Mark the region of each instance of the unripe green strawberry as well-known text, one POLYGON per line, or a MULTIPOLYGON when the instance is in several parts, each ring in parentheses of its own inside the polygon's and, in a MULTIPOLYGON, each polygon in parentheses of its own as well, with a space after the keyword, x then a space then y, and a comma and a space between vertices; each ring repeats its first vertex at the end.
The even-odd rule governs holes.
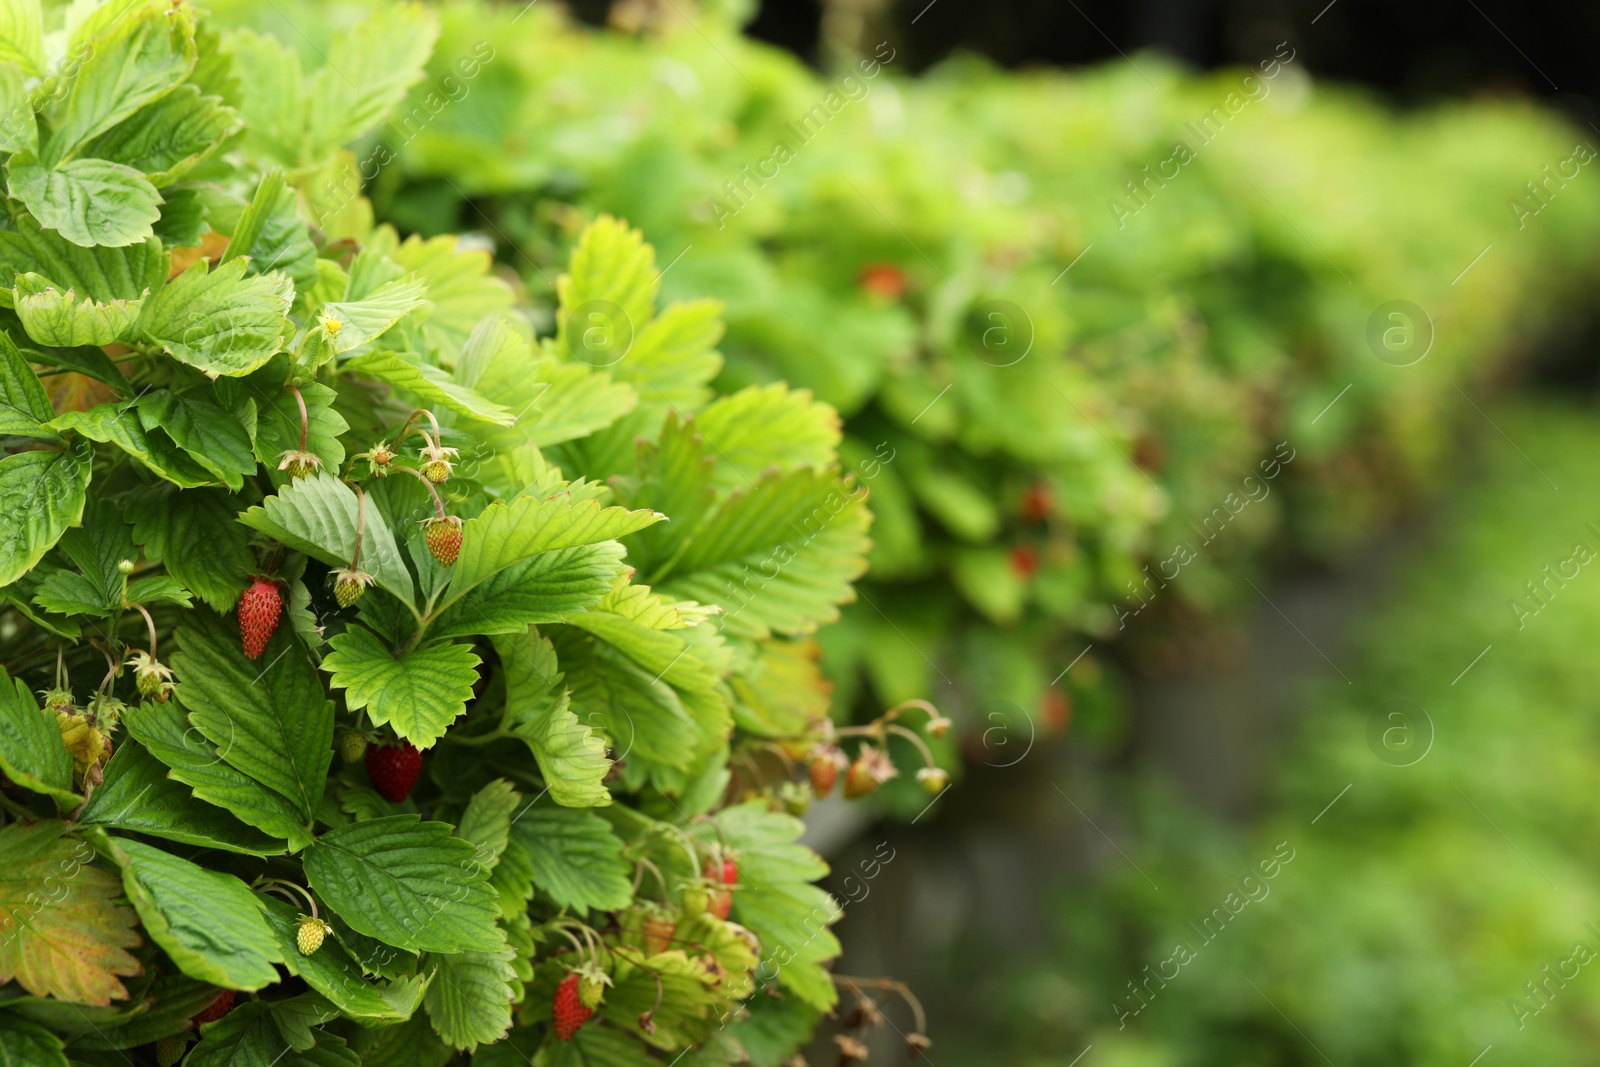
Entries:
POLYGON ((58 718, 74 714, 76 710, 73 695, 70 689, 57 688, 41 692, 44 702, 44 711, 48 713, 54 713, 58 718))
POLYGON ((948 774, 942 769, 935 767, 924 767, 916 772, 916 779, 929 794, 936 795, 942 792, 948 784, 948 774))
POLYGON ((425 538, 427 546, 438 562, 444 566, 452 566, 458 559, 463 541, 462 520, 455 516, 442 516, 425 520, 425 538))
POLYGON ((456 449, 437 446, 430 444, 421 449, 420 468, 425 477, 434 484, 442 484, 448 480, 452 472, 452 465, 450 458, 458 454, 456 449))
POLYGON ((338 742, 340 755, 343 762, 348 764, 358 762, 364 757, 368 744, 368 740, 364 733, 355 730, 345 729, 341 734, 338 742))
POLYGON ((667 951, 671 948, 677 927, 676 919, 668 911, 661 910, 648 913, 643 921, 641 930, 645 954, 651 956, 667 951))
POLYGON ((299 917, 296 937, 298 950, 304 956, 311 956, 320 948, 327 935, 333 932, 331 925, 322 919, 301 915, 299 917))
POLYGON ((184 1056, 187 1050, 188 1042, 185 1036, 178 1035, 161 1038, 155 1044, 155 1054, 158 1067, 175 1067, 184 1056))
POLYGON ((603 1001, 606 986, 610 980, 603 975, 597 976, 589 974, 581 974, 578 988, 579 994, 579 1000, 582 1005, 592 1011, 598 1008, 603 1001))
POLYGON ((705 884, 697 882, 685 885, 681 897, 684 913, 691 917, 698 916, 706 913, 709 902, 709 891, 705 884))
POLYGON ((289 450, 280 454, 279 470, 287 472, 292 480, 305 477, 314 472, 321 464, 321 458, 311 452, 296 450, 289 450))
POLYGON ((126 663, 134 669, 136 686, 141 695, 158 703, 166 703, 174 689, 171 670, 156 660, 142 649, 134 652, 126 663))
POLYGON ((364 594, 368 585, 374 580, 372 575, 358 569, 342 568, 332 572, 336 600, 342 608, 347 608, 359 601, 364 594))

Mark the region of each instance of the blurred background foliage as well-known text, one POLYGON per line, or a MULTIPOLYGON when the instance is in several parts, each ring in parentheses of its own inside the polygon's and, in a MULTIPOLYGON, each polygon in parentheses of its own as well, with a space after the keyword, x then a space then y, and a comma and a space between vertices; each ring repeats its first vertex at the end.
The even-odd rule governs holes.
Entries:
MULTIPOLYGON (((1543 1002, 1525 988, 1597 935, 1589 790, 1597 760, 1586 640, 1600 597, 1580 578, 1526 631, 1507 602, 1588 540, 1593 417, 1553 405, 1500 408, 1495 397, 1547 365, 1586 367, 1600 212, 1593 132, 1512 91, 1448 100, 1460 71, 1382 85, 1421 105, 1408 110, 1310 73, 1312 58, 1336 56, 1353 14, 1265 16, 1191 57, 1234 63, 1199 74, 1149 51, 1075 71, 1004 67, 945 45, 898 7, 835 2, 799 31, 739 0, 625 0, 609 6, 448 3, 430 78, 368 148, 346 160, 382 216, 408 231, 476 233, 537 307, 554 307, 552 283, 584 223, 603 212, 623 216, 659 248, 666 299, 715 297, 727 305, 723 390, 783 378, 839 407, 851 466, 873 494, 873 573, 825 647, 838 721, 915 696, 933 700, 959 723, 941 756, 964 781, 932 811, 907 774, 887 788, 884 808, 916 821, 859 833, 821 805, 812 818, 843 879, 883 842, 897 850, 860 897, 841 882, 850 973, 896 970, 935 1004, 936 1062, 1068 1064, 1092 1043, 1086 1064, 1467 1063, 1488 1044, 1524 1062, 1582 1062, 1600 1024, 1600 1002, 1579 977, 1543 1002), (1430 710, 1438 745, 1405 768, 1368 723, 1396 699, 1430 710), (1210 943, 1192 929, 1282 843, 1295 855, 1210 943), (1176 979, 1146 983, 1183 938, 1198 949, 1176 979)), ((272 28, 316 58, 353 7, 224 0, 224 17, 272 28)), ((1005 34, 1020 5, 966 10, 947 0, 927 16, 1005 34)), ((973 41, 1007 63, 1077 56, 999 45, 975 30, 973 41)), ((1474 88, 1506 86, 1493 71, 1477 71, 1474 88)), ((890 1032, 874 1056, 900 1055, 890 1032)))

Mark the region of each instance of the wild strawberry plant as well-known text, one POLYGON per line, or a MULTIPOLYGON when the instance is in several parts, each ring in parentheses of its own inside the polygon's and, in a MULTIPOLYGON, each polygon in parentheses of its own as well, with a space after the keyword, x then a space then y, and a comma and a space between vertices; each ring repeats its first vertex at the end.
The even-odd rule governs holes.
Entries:
MULTIPOLYGON (((0 1062, 36 1065, 398 1065, 595 1063, 781 1061, 834 1003, 835 903, 814 884, 828 868, 796 840, 810 784, 830 790, 839 768, 813 633, 850 600, 868 548, 865 492, 838 468, 839 420, 831 408, 780 384, 715 397, 719 306, 706 300, 655 307, 660 274, 641 235, 608 218, 586 231, 562 280, 554 328, 538 331, 483 252, 374 227, 364 199, 307 204, 306 183, 353 167, 347 150, 418 78, 434 30, 420 9, 392 8, 338 35, 328 65, 311 71, 272 38, 216 32, 184 3, 124 3, 44 15, 23 0, 8 28, 0 84, 12 113, 6 227, 0 231, 0 604, 0 1062)), ((862 731, 877 741, 945 725, 909 704, 862 731)))

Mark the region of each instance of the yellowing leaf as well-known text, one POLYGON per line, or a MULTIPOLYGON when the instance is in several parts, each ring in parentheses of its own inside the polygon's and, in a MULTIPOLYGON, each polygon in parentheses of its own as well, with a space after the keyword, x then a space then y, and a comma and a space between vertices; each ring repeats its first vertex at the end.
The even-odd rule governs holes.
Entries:
POLYGON ((105 1005, 128 996, 118 977, 140 974, 140 964, 127 950, 140 944, 135 911, 117 900, 123 891, 118 877, 104 869, 90 865, 95 851, 85 843, 63 837, 67 823, 53 820, 0 827, 0 982, 15 980, 30 993, 90 1005, 105 1005))

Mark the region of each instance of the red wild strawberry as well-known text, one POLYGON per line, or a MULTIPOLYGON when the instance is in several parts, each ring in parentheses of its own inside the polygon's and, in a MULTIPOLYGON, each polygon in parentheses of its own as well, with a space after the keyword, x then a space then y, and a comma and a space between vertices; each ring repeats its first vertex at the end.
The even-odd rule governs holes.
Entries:
POLYGON ((197 1026, 213 1022, 221 1018, 231 1010, 234 1004, 235 994, 234 990, 221 990, 215 999, 204 1009, 192 1017, 192 1022, 197 1026))
POLYGON ((872 296, 888 300, 897 300, 904 296, 908 288, 907 276, 900 267, 890 263, 877 262, 868 264, 861 269, 858 276, 858 284, 862 291, 872 296))
POLYGON ((425 521, 425 538, 427 546, 439 563, 444 566, 452 566, 459 557, 463 539, 462 520, 455 516, 433 517, 425 521))
POLYGON ((1048 485, 1043 482, 1034 482, 1025 490, 1020 503, 1019 512, 1022 518, 1029 521, 1041 521, 1049 517, 1053 509, 1053 495, 1048 485))
POLYGON ((1009 560, 1012 571, 1019 577, 1025 580, 1031 580, 1035 575, 1038 568, 1038 557, 1036 552, 1031 546, 1023 545, 1018 545, 1011 550, 1009 560))
POLYGON ((553 1002, 553 1015, 555 1034, 560 1041, 570 1041, 576 1033, 593 1014, 593 1010, 583 1005, 580 996, 580 979, 578 974, 572 973, 566 976, 558 986, 553 1002))
POLYGON ((283 605, 281 589, 273 580, 257 576, 241 596, 238 605, 238 616, 244 652, 248 659, 255 660, 263 654, 279 623, 283 605))
POLYGON ((1058 733, 1066 728, 1071 719, 1072 707, 1070 697, 1060 689, 1052 687, 1045 692, 1041 700, 1040 719, 1045 731, 1050 734, 1058 733))
POLYGON ((407 741, 392 745, 371 744, 365 750, 365 765, 369 779, 376 790, 389 802, 400 802, 406 799, 420 776, 422 765, 421 753, 407 741))

